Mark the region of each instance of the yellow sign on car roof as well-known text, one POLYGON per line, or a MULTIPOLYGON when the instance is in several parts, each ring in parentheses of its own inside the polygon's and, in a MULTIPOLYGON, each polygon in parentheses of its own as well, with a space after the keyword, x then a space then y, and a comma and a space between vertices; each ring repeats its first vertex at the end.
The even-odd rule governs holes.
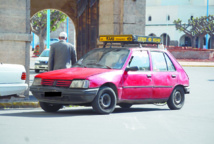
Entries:
POLYGON ((104 42, 109 41, 115 41, 119 42, 124 41, 132 41, 133 39, 132 35, 101 35, 100 37, 100 41, 104 42))
POLYGON ((161 38, 159 37, 148 36, 134 35, 100 35, 99 40, 102 42, 120 43, 124 42, 125 43, 137 43, 152 44, 160 44, 161 42, 161 38))

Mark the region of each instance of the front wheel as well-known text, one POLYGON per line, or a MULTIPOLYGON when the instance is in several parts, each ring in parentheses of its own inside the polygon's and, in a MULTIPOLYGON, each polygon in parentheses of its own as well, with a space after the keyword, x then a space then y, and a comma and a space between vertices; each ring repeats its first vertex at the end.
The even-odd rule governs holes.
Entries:
POLYGON ((101 114, 108 114, 114 111, 116 104, 116 96, 115 92, 111 89, 113 88, 107 87, 106 86, 101 88, 100 89, 97 95, 93 101, 92 104, 93 109, 97 112, 101 114))
POLYGON ((185 96, 184 91, 182 87, 176 87, 173 91, 168 101, 167 102, 168 107, 172 110, 177 110, 182 108, 184 104, 185 98, 185 96))
POLYGON ((47 112, 57 112, 61 107, 62 109, 62 105, 56 104, 52 104, 44 102, 39 102, 42 109, 47 112))

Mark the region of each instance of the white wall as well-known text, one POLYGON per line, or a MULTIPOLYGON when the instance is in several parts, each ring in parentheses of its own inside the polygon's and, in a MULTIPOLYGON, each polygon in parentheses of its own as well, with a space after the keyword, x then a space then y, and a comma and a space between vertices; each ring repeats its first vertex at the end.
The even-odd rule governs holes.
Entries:
MULTIPOLYGON (((170 40, 175 40, 179 42, 180 38, 185 34, 182 32, 180 32, 175 29, 175 25, 173 25, 173 21, 178 19, 182 19, 183 23, 188 23, 188 18, 189 20, 191 16, 196 17, 206 16, 207 14, 207 0, 147 0, 146 3, 146 35, 153 33, 157 36, 159 36, 164 33, 166 33, 170 36, 170 40), (152 16, 152 20, 148 22, 148 16, 152 16), (170 16, 170 20, 166 20, 168 15, 170 16)), ((214 0, 209 0, 209 13, 210 15, 214 15, 214 0)))

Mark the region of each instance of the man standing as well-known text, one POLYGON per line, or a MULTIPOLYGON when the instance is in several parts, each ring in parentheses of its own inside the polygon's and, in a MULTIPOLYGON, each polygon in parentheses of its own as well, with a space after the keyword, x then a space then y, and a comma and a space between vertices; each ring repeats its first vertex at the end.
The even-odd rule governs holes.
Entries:
POLYGON ((70 68, 75 62, 76 64, 76 53, 72 44, 66 42, 67 36, 68 35, 64 32, 61 32, 59 35, 59 39, 60 41, 56 43, 53 43, 50 48, 50 52, 48 66, 48 70, 50 71, 59 69, 70 68))

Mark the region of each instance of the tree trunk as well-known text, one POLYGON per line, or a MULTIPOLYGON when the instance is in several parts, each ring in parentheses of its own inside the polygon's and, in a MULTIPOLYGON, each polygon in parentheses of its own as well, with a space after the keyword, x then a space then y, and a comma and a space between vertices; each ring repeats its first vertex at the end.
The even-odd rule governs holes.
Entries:
POLYGON ((192 37, 191 40, 192 49, 193 48, 197 47, 196 46, 196 37, 192 37))
POLYGON ((39 53, 41 54, 43 51, 45 47, 44 39, 41 35, 37 36, 39 37, 39 45, 40 49, 39 47, 39 53))
POLYGON ((210 35, 210 49, 214 49, 214 35, 210 35))
POLYGON ((200 43, 199 48, 203 49, 203 43, 204 45, 203 38, 205 36, 201 36, 199 37, 199 41, 200 43))

